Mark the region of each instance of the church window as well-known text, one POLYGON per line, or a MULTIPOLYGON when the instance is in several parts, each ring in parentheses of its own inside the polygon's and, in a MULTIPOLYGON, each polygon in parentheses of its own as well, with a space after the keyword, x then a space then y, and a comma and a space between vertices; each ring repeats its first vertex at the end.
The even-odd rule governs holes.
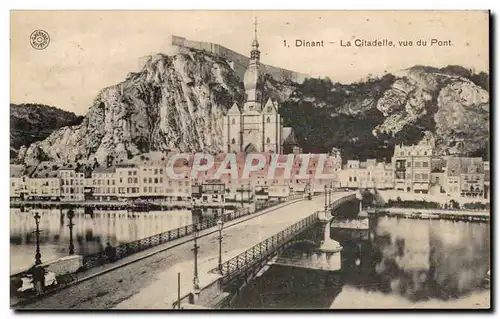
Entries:
POLYGON ((235 119, 233 117, 232 121, 232 125, 236 124, 235 123, 235 119))
POLYGON ((270 138, 268 136, 266 141, 269 145, 270 141, 270 138))
POLYGON ((234 144, 235 144, 235 138, 232 138, 232 139, 231 143, 234 144))
POLYGON ((267 109, 268 112, 272 112, 272 108, 270 105, 267 109))
POLYGON ((267 123, 270 123, 270 117, 267 117, 267 123))

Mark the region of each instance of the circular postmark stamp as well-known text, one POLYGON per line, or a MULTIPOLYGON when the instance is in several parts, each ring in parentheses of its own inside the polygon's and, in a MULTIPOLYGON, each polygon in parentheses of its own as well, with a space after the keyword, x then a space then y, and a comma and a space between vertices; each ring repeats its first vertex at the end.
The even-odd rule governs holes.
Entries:
POLYGON ((44 30, 39 29, 34 31, 33 31, 30 36, 30 43, 33 48, 37 50, 41 50, 46 49, 50 42, 50 37, 48 33, 44 30))

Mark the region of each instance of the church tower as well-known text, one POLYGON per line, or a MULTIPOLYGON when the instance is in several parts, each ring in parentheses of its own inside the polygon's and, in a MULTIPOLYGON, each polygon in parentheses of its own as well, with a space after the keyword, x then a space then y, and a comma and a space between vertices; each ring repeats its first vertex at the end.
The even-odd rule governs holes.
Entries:
POLYGON ((260 55, 259 44, 257 36, 257 21, 255 18, 254 23, 254 37, 250 54, 249 64, 243 79, 246 96, 246 101, 242 108, 239 108, 237 104, 233 105, 224 118, 223 125, 223 134, 224 150, 228 152, 243 152, 247 153, 264 152, 282 154, 284 144, 294 140, 293 130, 290 128, 283 128, 282 119, 279 113, 279 104, 271 99, 264 101, 264 81, 265 71, 264 66, 260 64, 260 55))
POLYGON ((244 106, 244 112, 251 112, 253 111, 260 112, 262 107, 263 101, 263 96, 262 92, 263 88, 263 73, 262 67, 260 63, 260 56, 259 43, 257 37, 257 21, 255 17, 254 24, 254 39, 252 42, 252 49, 250 53, 250 59, 248 68, 244 75, 244 87, 246 92, 246 96, 247 100, 244 106))

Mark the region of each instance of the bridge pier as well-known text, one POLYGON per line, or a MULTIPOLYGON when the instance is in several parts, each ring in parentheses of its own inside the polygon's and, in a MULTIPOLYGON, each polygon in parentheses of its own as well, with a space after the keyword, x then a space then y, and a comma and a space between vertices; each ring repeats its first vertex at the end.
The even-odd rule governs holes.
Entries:
POLYGON ((330 253, 340 252, 342 249, 340 243, 332 239, 331 238, 331 221, 328 221, 325 225, 324 235, 324 239, 321 243, 319 250, 325 252, 332 252, 330 253))

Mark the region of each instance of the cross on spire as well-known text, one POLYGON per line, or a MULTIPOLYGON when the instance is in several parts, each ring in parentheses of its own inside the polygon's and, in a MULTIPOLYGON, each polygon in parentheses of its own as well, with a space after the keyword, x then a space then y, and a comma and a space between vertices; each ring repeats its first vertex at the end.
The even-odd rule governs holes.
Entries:
POLYGON ((254 29, 254 41, 253 39, 252 44, 251 59, 253 60, 257 60, 257 62, 260 58, 259 44, 257 38, 257 18, 254 14, 254 23, 253 21, 254 29))
POLYGON ((254 16, 254 39, 257 40, 257 27, 258 21, 257 23, 257 18, 258 17, 254 16))

